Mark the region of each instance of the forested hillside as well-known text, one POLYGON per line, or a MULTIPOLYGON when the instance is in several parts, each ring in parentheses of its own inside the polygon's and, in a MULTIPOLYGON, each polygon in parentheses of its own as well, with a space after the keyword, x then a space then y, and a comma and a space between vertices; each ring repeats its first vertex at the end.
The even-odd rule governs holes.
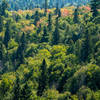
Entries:
MULTIPOLYGON (((9 4, 10 5, 9 10, 17 10, 21 9, 24 10, 31 9, 39 7, 40 8, 44 8, 45 6, 45 2, 49 3, 48 4, 48 8, 52 8, 56 7, 57 3, 59 4, 59 8, 60 6, 61 8, 65 6, 73 5, 77 5, 75 6, 80 5, 87 5, 85 4, 89 3, 90 0, 7 0, 9 4)), ((3 0, 0 0, 1 1, 3 0)))
MULTIPOLYGON (((0 5, 0 100, 100 100, 100 0, 91 0, 89 4, 86 5, 76 6, 71 5, 66 7, 60 8, 57 2, 56 7, 52 8, 48 8, 48 2, 45 1, 44 9, 39 8, 35 8, 31 10, 20 10, 16 11, 15 8, 8 8, 10 7, 7 1, 3 0, 0 5), (14 9, 10 12, 9 9, 14 9)), ((27 7, 23 4, 26 3, 28 7, 32 7, 28 3, 30 4, 31 0, 15 0, 16 2, 12 5, 18 3, 19 8, 27 7)), ((79 3, 80 0, 73 0, 79 3)), ((11 0, 8 1, 11 2, 11 0)), ((58 1, 61 2, 63 1, 58 1)))

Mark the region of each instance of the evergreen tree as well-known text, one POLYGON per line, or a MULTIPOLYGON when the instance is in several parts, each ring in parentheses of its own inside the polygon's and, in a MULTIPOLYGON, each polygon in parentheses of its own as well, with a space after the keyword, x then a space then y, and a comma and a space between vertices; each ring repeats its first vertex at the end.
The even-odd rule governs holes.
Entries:
POLYGON ((26 82, 22 91, 21 92, 21 100, 30 100, 31 98, 32 92, 30 87, 29 87, 27 82, 26 82))
POLYGON ((91 10, 93 18, 96 17, 97 17, 98 13, 98 9, 97 11, 98 8, 98 5, 100 5, 99 2, 100 4, 99 0, 91 0, 91 10))
POLYGON ((6 29, 4 37, 4 43, 7 49, 8 46, 8 43, 10 39, 11 28, 10 27, 10 21, 8 21, 6 25, 6 29))
POLYGON ((55 31, 53 33, 53 38, 52 42, 55 46, 56 45, 59 43, 60 37, 59 30, 58 17, 56 19, 55 31))
POLYGON ((2 60, 3 56, 3 45, 1 41, 0 42, 0 60, 2 60))
POLYGON ((73 19, 74 23, 79 23, 78 12, 78 7, 77 7, 74 12, 74 18, 73 19))
POLYGON ((61 10, 59 8, 58 13, 58 17, 61 17, 61 10))
POLYGON ((25 56, 24 52, 25 54, 26 43, 25 34, 23 33, 20 40, 20 43, 17 49, 16 54, 15 60, 16 59, 18 64, 16 68, 15 67, 15 71, 17 69, 19 65, 24 63, 24 54, 25 56))
POLYGON ((3 19, 1 15, 0 16, 0 32, 4 31, 3 30, 3 19))
POLYGON ((16 82, 14 88, 14 90, 13 94, 14 92, 13 100, 20 100, 20 91, 21 93, 20 88, 20 80, 18 74, 16 77, 16 82))
POLYGON ((90 36, 88 30, 89 29, 87 29, 85 34, 83 44, 82 42, 81 55, 80 57, 82 58, 80 58, 82 62, 83 61, 84 62, 89 61, 90 48, 90 36))
POLYGON ((48 18, 48 28, 50 32, 52 28, 52 17, 51 13, 49 13, 48 18))
POLYGON ((45 15, 47 12, 48 4, 48 0, 45 0, 45 15))
POLYGON ((8 7, 8 4, 6 0, 3 0, 1 5, 2 9, 1 14, 3 16, 7 15, 6 14, 5 10, 6 11, 8 7))
POLYGON ((40 12, 36 11, 34 17, 35 18, 34 20, 34 24, 36 27, 38 20, 39 22, 40 17, 39 19, 39 13, 40 12))
POLYGON ((44 26, 43 35, 41 41, 42 42, 48 42, 48 37, 49 39, 46 26, 44 26))
POLYGON ((59 5, 57 1, 56 7, 55 14, 58 15, 59 9, 59 5))
POLYGON ((37 95, 40 96, 42 96, 43 92, 47 89, 48 85, 48 78, 47 69, 47 65, 45 59, 44 59, 41 66, 41 74, 39 78, 39 83, 37 95))

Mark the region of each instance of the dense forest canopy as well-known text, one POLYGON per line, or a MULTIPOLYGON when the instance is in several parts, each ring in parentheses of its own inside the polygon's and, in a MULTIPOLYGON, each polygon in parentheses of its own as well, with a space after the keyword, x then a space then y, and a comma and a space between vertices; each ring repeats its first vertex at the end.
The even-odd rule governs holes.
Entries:
POLYGON ((14 0, 2 0, 0 4, 0 100, 100 100, 100 0, 56 0, 14 0))
MULTIPOLYGON (((44 8, 45 4, 45 0, 7 0, 10 6, 9 10, 16 10, 20 9, 24 10, 31 9, 38 7, 40 8, 44 8)), ((85 4, 89 3, 90 0, 47 0, 48 4, 48 8, 52 8, 56 7, 57 3, 59 4, 59 7, 69 6, 72 5, 77 5, 75 6, 80 5, 87 5, 85 4)), ((3 0, 0 0, 1 1, 3 0)))

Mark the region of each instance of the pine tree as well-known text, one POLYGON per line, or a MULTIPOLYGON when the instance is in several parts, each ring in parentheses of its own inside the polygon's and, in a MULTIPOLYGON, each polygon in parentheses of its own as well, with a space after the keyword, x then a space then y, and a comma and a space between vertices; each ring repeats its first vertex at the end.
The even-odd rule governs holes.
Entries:
POLYGON ((10 35, 11 31, 10 26, 10 21, 8 21, 6 25, 6 29, 4 39, 4 44, 6 47, 7 48, 8 47, 8 43, 10 39, 10 35))
POLYGON ((3 19, 1 15, 0 16, 0 32, 4 31, 3 30, 3 19))
POLYGON ((41 42, 48 42, 48 37, 49 39, 46 26, 44 26, 43 35, 41 39, 41 42))
POLYGON ((61 17, 61 10, 59 8, 58 13, 58 17, 61 17))
POLYGON ((3 45, 1 41, 0 42, 0 60, 2 60, 3 56, 3 45))
POLYGON ((26 44, 25 33, 23 33, 20 40, 20 43, 18 47, 16 52, 16 56, 15 59, 16 59, 18 64, 16 68, 15 67, 15 71, 17 69, 19 65, 24 63, 24 54, 26 46, 26 44))
POLYGON ((79 23, 78 12, 78 7, 77 7, 74 12, 74 18, 73 19, 74 23, 79 23))
POLYGON ((84 38, 84 40, 82 44, 81 53, 81 57, 80 55, 81 59, 80 57, 81 61, 85 62, 88 61, 89 61, 89 56, 91 48, 90 45, 90 36, 87 28, 84 38))
POLYGON ((56 7, 55 14, 58 15, 59 9, 59 5, 57 1, 56 7))
POLYGON ((57 45, 58 44, 60 40, 59 27, 58 20, 58 16, 56 19, 56 23, 55 30, 53 34, 53 38, 52 43, 53 45, 57 45))
POLYGON ((21 92, 21 100, 30 100, 32 93, 31 88, 29 87, 27 82, 26 82, 22 91, 21 92))
POLYGON ((3 0, 1 6, 2 8, 1 15, 4 16, 6 15, 6 11, 8 7, 8 4, 6 0, 3 0))
POLYGON ((45 0, 45 15, 47 12, 48 4, 48 0, 45 0))
POLYGON ((91 0, 91 10, 93 18, 98 16, 98 12, 97 8, 98 10, 98 4, 99 6, 100 4, 99 5, 100 2, 99 0, 91 0))
POLYGON ((48 78, 47 69, 47 65, 45 59, 44 59, 41 66, 41 74, 39 78, 39 83, 37 95, 40 96, 42 96, 43 92, 47 89, 48 85, 48 78))
POLYGON ((52 27, 52 17, 51 13, 49 13, 48 18, 48 30, 51 31, 52 27))
POLYGON ((40 12, 36 11, 34 17, 35 18, 34 20, 34 24, 36 27, 38 20, 39 22, 40 17, 39 19, 39 13, 40 12))
POLYGON ((13 100, 20 100, 20 91, 21 93, 20 88, 20 80, 18 74, 16 77, 16 82, 14 88, 14 90, 13 94, 14 92, 13 100))

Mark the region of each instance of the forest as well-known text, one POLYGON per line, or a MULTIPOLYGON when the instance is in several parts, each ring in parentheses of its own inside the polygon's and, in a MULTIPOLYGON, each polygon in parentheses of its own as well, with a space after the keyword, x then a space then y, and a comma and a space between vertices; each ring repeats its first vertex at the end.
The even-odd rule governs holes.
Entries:
POLYGON ((0 100, 100 100, 100 0, 58 0, 58 3, 54 0, 0 0, 0 59, 0 100))

